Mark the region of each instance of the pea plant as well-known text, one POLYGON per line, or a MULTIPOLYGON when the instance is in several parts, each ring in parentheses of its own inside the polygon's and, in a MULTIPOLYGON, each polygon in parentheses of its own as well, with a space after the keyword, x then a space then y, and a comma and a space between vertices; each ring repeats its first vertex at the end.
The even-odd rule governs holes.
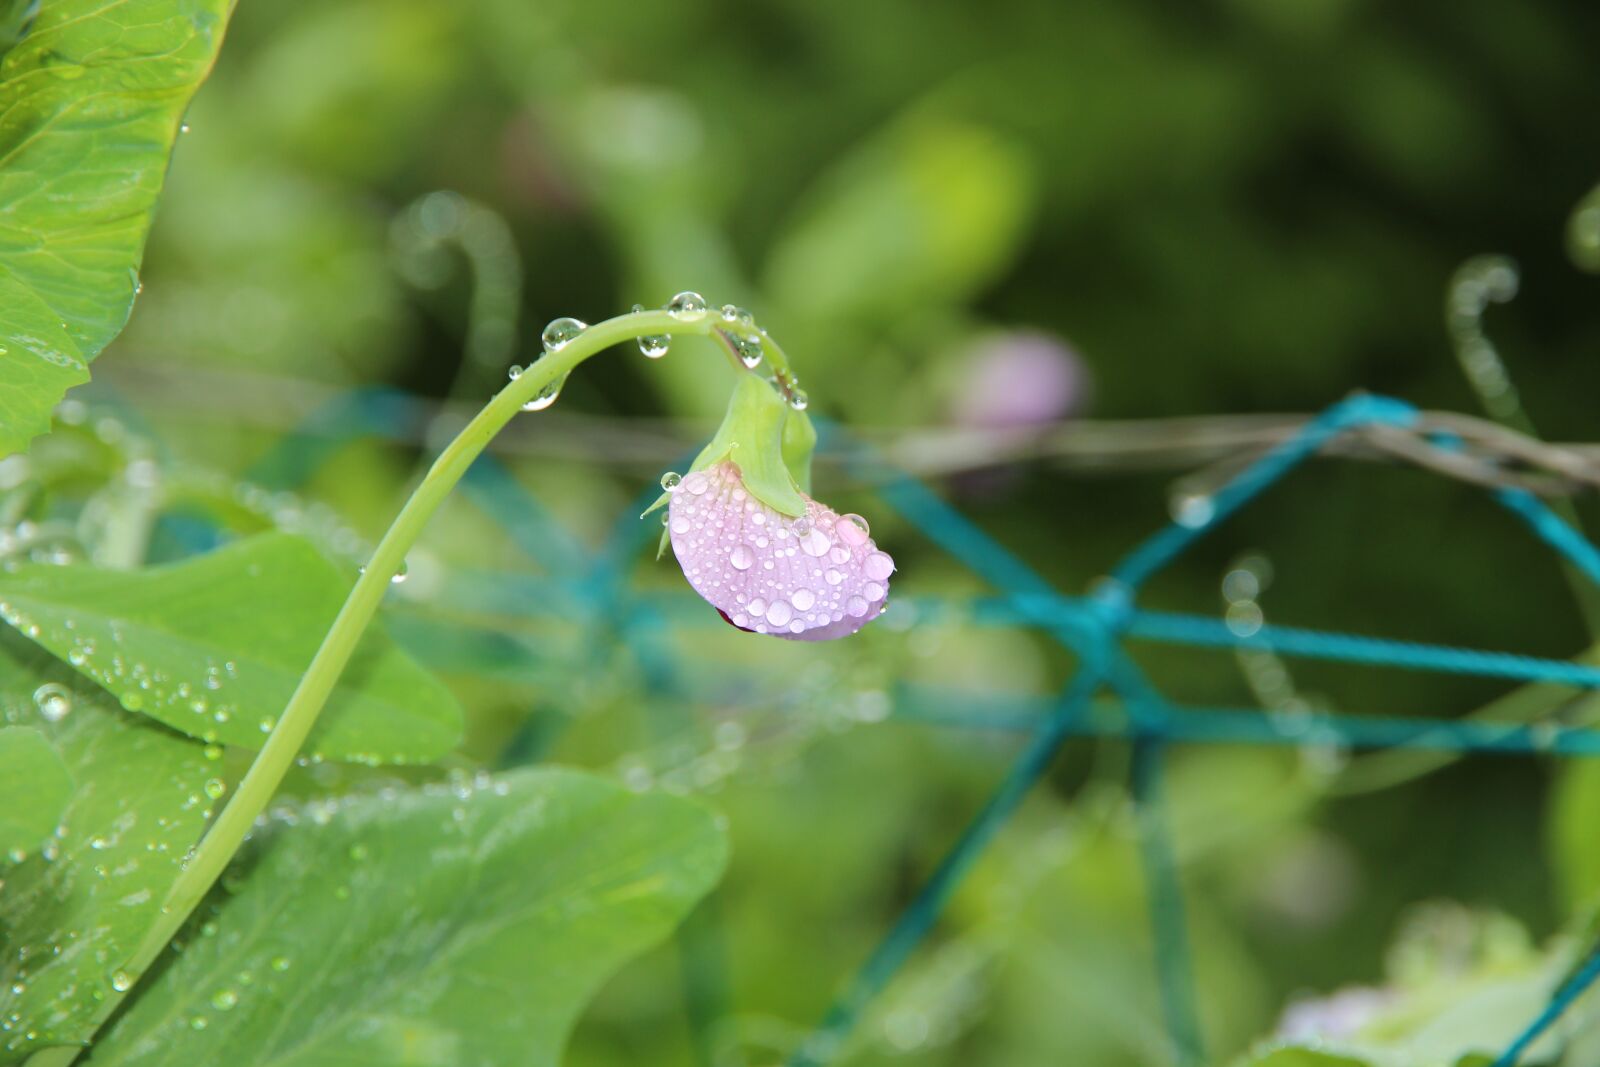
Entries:
MULTIPOLYGON (((146 567, 133 523, 104 522, 89 558, 53 547, 45 453, 29 446, 52 428, 88 448, 107 445, 59 403, 129 316, 145 237, 186 106, 214 62, 232 6, 227 0, 51 0, 3 5, 13 32, 0 71, 0 457, 0 692, 0 1064, 403 1063, 553 1063, 578 1010, 619 963, 665 935, 719 877, 727 849, 718 817, 686 799, 630 791, 609 780, 563 769, 427 772, 460 742, 464 716, 452 692, 388 640, 376 616, 428 520, 501 427, 553 404, 569 374, 594 354, 623 343, 659 359, 678 335, 713 337, 725 350, 737 381, 723 426, 686 473, 662 478, 663 533, 692 586, 735 627, 792 639, 829 639, 853 633, 883 610, 894 565, 859 516, 839 514, 807 496, 814 432, 789 358, 746 311, 682 292, 661 310, 636 310, 592 326, 560 318, 543 332, 540 358, 521 369, 440 453, 359 572, 332 563, 305 537, 271 530, 176 563, 146 567), (327 761, 396 768, 382 785, 274 803, 286 774, 327 761)), ((111 490, 96 499, 118 519, 111 490)))

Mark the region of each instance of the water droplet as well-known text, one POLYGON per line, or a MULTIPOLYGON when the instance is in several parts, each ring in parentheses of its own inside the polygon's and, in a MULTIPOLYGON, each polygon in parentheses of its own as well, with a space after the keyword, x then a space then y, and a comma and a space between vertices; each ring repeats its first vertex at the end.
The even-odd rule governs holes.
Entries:
POLYGON ((741 571, 748 570, 755 562, 755 553, 748 545, 740 544, 731 551, 729 559, 731 565, 736 569, 741 571))
POLYGON ((780 627, 786 626, 793 617, 793 610, 789 602, 782 600, 775 600, 767 609, 766 618, 772 625, 780 627))
POLYGON ((508 369, 508 378, 512 381, 519 379, 524 372, 524 368, 519 364, 513 364, 508 369))
POLYGON ((522 406, 523 412, 535 412, 547 409, 555 402, 558 397, 565 380, 565 375, 560 380, 549 383, 538 391, 535 395, 522 406))
POLYGON ((767 602, 762 598, 757 597, 751 600, 747 606, 747 610, 750 615, 757 617, 762 617, 766 615, 768 608, 767 602))
POLYGON ((813 528, 807 531, 800 539, 800 547, 808 556, 819 558, 827 554, 832 547, 832 542, 821 530, 813 528))
POLYGON ((211 999, 212 1005, 219 1010, 225 1011, 230 1010, 237 1005, 239 999, 237 993, 230 989, 223 989, 216 992, 211 999))
POLYGON ((759 338, 748 336, 731 336, 730 342, 741 363, 745 368, 753 370, 761 364, 765 356, 764 349, 759 338))
POLYGON ((666 306, 668 313, 680 321, 696 321, 706 316, 707 304, 703 296, 693 291, 684 291, 675 295, 666 306))
POLYGON ((180 133, 186 133, 190 132, 191 128, 190 124, 186 121, 181 123, 180 128, 180 133))
POLYGON ((60 722, 72 709, 71 692, 64 686, 57 683, 46 683, 35 690, 33 696, 34 701, 41 714, 48 722, 60 722))
POLYGON ((589 326, 585 323, 572 317, 563 317, 551 321, 545 328, 541 336, 542 344, 546 352, 555 352, 560 350, 583 333, 589 326))
POLYGON ((1170 505, 1170 512, 1175 522, 1185 527, 1196 528, 1203 526, 1211 521, 1215 513, 1214 504, 1208 495, 1190 492, 1174 495, 1170 505))
POLYGON ((205 781, 203 789, 207 796, 214 800, 222 797, 226 790, 226 786, 224 782, 217 778, 212 778, 205 781))
POLYGON ((119 992, 126 992, 133 986, 133 977, 126 971, 118 968, 111 976, 111 984, 113 989, 119 992))
POLYGON ((408 574, 408 564, 403 558, 398 569, 390 578, 391 584, 400 584, 407 580, 408 574))
POLYGON ((1253 636, 1260 630, 1263 622, 1263 614, 1258 604, 1253 601, 1241 601, 1229 605, 1225 618, 1229 630, 1241 637, 1253 636))
POLYGON ((270 964, 272 970, 282 973, 288 970, 292 962, 286 956, 278 956, 273 959, 270 964))
POLYGON ((809 611, 815 605, 815 594, 806 589, 798 589, 789 597, 795 609, 801 612, 809 611))
POLYGON ((806 410, 809 404, 809 398, 807 393, 803 389, 795 388, 789 393, 788 402, 790 407, 796 411, 802 411, 806 410))
POLYGON ((836 525, 836 532, 842 541, 853 547, 857 547, 865 543, 870 536, 870 527, 867 520, 858 514, 851 513, 842 516, 836 525))
POLYGON ((207 1021, 203 1016, 198 1015, 191 1018, 189 1024, 192 1029, 197 1031, 206 1029, 207 1021))
POLYGON ((747 310, 731 304, 724 304, 720 309, 721 318, 726 322, 753 325, 754 319, 752 314, 747 310))
POLYGON ((209 744, 204 747, 203 752, 204 757, 209 761, 215 761, 221 758, 223 749, 218 744, 209 744))
POLYGON ((852 617, 859 618, 865 616, 868 610, 868 604, 866 600, 860 596, 851 596, 846 603, 846 612, 852 617))
POLYGON ((640 351, 646 358, 659 359, 665 356, 669 352, 670 338, 666 335, 642 335, 637 340, 637 344, 640 351))
POLYGON ((844 575, 836 569, 830 568, 824 575, 825 579, 829 585, 837 586, 843 581, 844 575))
POLYGON ((710 481, 703 472, 696 471, 690 474, 683 480, 682 487, 694 496, 702 495, 710 488, 710 481))
POLYGON ((863 562, 863 572, 867 578, 877 581, 884 581, 893 573, 894 567, 893 561, 887 554, 880 552, 874 552, 863 562))
POLYGON ((662 475, 660 482, 662 490, 669 493, 674 492, 679 486, 682 480, 681 476, 675 472, 669 472, 662 475))

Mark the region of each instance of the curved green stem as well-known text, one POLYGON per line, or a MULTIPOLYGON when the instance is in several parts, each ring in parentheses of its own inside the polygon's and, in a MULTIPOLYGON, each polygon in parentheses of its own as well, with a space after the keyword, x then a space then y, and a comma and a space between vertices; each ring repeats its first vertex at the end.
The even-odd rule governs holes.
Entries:
MULTIPOLYGON (((390 584, 427 522, 492 438, 547 386, 560 383, 580 363, 611 345, 652 334, 708 334, 720 324, 714 311, 694 320, 683 321, 661 310, 627 314, 596 324, 557 351, 546 354, 496 395, 437 457, 375 549, 258 756, 191 856, 168 894, 157 921, 121 968, 137 978, 153 963, 226 867, 287 773, 390 584)), ((119 998, 110 997, 104 1011, 108 1017, 119 998)))

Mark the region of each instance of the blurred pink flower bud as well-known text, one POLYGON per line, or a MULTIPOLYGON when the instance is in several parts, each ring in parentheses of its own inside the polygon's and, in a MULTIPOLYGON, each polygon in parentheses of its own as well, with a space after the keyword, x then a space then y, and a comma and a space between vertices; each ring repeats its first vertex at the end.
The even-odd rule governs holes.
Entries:
POLYGON ((974 349, 963 371, 961 391, 952 407, 955 423, 966 427, 999 428, 1021 427, 1054 421, 1084 409, 1089 391, 1089 374, 1080 357, 1060 339, 1044 332, 1018 331, 995 335, 983 341, 974 349))
POLYGON ((1338 1040, 1356 1037, 1368 1026, 1395 1007, 1398 999, 1394 992, 1383 988, 1355 986, 1337 991, 1325 997, 1298 1001, 1287 1006, 1279 1022, 1276 1036, 1281 1039, 1296 1041, 1338 1040))
POLYGON ((858 630, 882 611, 888 594, 888 580, 895 567, 891 558, 876 548, 865 521, 856 515, 843 516, 803 494, 805 513, 798 517, 785 516, 755 499, 746 488, 738 467, 726 460, 686 475, 672 492, 667 527, 675 554, 692 587, 739 629, 793 639, 822 640, 845 636, 858 630))

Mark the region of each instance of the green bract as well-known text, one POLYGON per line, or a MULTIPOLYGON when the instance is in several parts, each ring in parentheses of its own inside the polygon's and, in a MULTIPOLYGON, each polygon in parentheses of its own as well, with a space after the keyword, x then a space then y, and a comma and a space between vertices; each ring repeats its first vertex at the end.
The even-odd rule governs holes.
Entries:
MULTIPOLYGON (((775 388, 753 374, 740 374, 723 421, 715 435, 690 465, 690 472, 704 469, 726 460, 737 466, 746 489, 759 501, 783 515, 798 516, 806 512, 804 492, 809 489, 811 455, 817 437, 806 414, 792 410, 775 388)), ((664 493, 644 514, 651 513, 668 503, 670 497, 664 493)))

